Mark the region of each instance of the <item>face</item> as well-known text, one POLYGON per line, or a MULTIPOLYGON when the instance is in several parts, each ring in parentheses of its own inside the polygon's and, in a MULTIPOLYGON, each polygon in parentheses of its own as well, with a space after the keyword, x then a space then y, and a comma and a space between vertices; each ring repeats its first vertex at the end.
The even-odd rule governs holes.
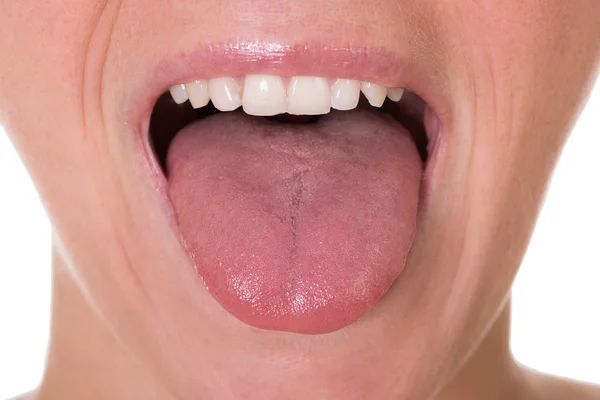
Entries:
MULTIPOLYGON (((473 349, 503 305, 528 240, 552 168, 595 74, 600 53, 600 10, 595 0, 469 1, 429 0, 327 1, 177 1, 25 0, 0 4, 0 55, 0 118, 33 177, 53 224, 57 250, 85 295, 118 337, 155 371, 158 380, 184 398, 239 399, 249 390, 259 398, 428 398, 473 349), (295 82, 315 99, 320 85, 346 78, 407 90, 398 107, 412 115, 412 124, 363 107, 310 120, 252 118, 240 113, 217 113, 181 130, 159 156, 161 132, 177 131, 189 122, 191 105, 176 106, 168 96, 163 117, 152 116, 159 97, 173 85, 213 78, 234 77, 230 82, 251 84, 250 74, 269 74, 283 79, 268 83, 271 93, 297 75, 327 78, 295 82)), ((258 95, 242 102, 249 113, 258 95)), ((215 84, 212 101, 226 86, 215 84)))

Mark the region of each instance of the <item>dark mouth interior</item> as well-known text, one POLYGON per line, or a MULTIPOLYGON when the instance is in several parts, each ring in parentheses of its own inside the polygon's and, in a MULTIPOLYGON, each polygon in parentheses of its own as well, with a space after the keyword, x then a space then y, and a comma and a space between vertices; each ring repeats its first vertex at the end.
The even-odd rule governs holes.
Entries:
MULTIPOLYGON (((206 106, 199 109, 194 109, 189 102, 179 105, 174 102, 170 94, 166 92, 158 100, 152 112, 149 129, 151 144, 161 168, 166 176, 166 158, 169 147, 173 139, 184 127, 193 122, 210 116, 220 112, 210 103, 206 106)), ((428 156, 428 138, 424 124, 424 115, 426 104, 417 94, 406 91, 399 103, 387 99, 382 107, 378 109, 369 105, 365 97, 361 94, 358 108, 368 109, 374 112, 380 112, 389 114, 409 130, 418 150, 422 160, 426 163, 428 156)), ((300 116, 283 114, 272 117, 254 117, 258 118, 264 118, 284 124, 311 124, 319 120, 323 116, 300 116)), ((244 112, 240 109, 233 112, 244 112)))

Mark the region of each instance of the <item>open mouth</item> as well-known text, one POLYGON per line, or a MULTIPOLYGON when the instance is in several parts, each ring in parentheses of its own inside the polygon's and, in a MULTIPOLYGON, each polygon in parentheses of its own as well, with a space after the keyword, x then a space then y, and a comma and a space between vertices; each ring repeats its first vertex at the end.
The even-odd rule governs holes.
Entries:
POLYGON ((149 136, 157 163, 161 166, 183 244, 210 293, 229 312, 243 322, 259 328, 314 334, 331 332, 355 322, 381 298, 402 272, 416 232, 422 179, 432 146, 439 140, 427 127, 426 117, 433 114, 424 100, 408 91, 350 79, 335 79, 301 76, 248 75, 234 78, 220 77, 174 85, 157 100, 149 122, 149 136))
MULTIPOLYGON (((161 96, 153 108, 150 125, 150 138, 153 149, 163 172, 167 173, 166 166, 167 152, 173 139, 179 131, 195 121, 204 119, 222 112, 234 111, 256 116, 262 116, 269 120, 286 124, 315 124, 324 116, 335 110, 346 111, 361 110, 388 115, 408 129, 423 162, 427 161, 429 139, 425 130, 424 115, 426 104, 418 95, 400 88, 388 89, 377 84, 369 101, 363 92, 360 81, 343 79, 336 91, 335 83, 327 82, 327 97, 323 105, 313 104, 314 94, 307 93, 306 109, 302 103, 293 111, 278 109, 279 105, 271 106, 267 100, 263 110, 249 111, 242 107, 243 79, 238 78, 228 84, 235 85, 233 89, 227 88, 227 81, 223 82, 221 91, 213 89, 220 98, 217 102, 218 108, 214 104, 209 93, 208 80, 199 80, 185 84, 175 85, 161 96), (337 99, 332 98, 337 94, 337 99)), ((216 79, 215 85, 221 79, 216 79)), ((275 98, 276 103, 281 101, 275 98)))

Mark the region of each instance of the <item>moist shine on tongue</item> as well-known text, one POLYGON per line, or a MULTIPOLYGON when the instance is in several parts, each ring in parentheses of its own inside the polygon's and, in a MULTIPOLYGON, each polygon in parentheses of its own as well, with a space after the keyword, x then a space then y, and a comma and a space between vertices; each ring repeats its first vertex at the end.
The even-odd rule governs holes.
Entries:
POLYGON ((415 231, 422 163, 408 131, 388 116, 363 110, 348 112, 332 112, 313 124, 299 125, 278 123, 248 116, 240 112, 219 114, 193 123, 178 133, 170 147, 167 158, 169 194, 176 214, 183 241, 209 291, 226 310, 243 322, 259 328, 314 334, 331 332, 355 322, 376 303, 402 271, 415 231))

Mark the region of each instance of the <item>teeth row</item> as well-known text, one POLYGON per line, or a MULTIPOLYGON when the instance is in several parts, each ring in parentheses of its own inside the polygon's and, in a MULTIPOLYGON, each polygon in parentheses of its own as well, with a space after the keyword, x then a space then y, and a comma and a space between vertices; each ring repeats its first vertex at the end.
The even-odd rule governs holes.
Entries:
POLYGON ((361 91, 373 107, 381 107, 387 97, 391 100, 396 102, 400 100, 404 92, 402 88, 389 88, 373 83, 347 79, 338 79, 334 81, 318 77, 299 76, 289 79, 286 85, 283 78, 271 75, 247 75, 244 80, 228 77, 205 80, 197 80, 189 83, 172 86, 170 92, 176 104, 184 104, 188 99, 194 108, 200 108, 205 106, 212 100, 213 105, 220 111, 232 111, 242 106, 245 113, 257 116, 270 116, 285 113, 297 115, 317 115, 329 113, 331 108, 339 110, 350 110, 357 107, 361 91))

